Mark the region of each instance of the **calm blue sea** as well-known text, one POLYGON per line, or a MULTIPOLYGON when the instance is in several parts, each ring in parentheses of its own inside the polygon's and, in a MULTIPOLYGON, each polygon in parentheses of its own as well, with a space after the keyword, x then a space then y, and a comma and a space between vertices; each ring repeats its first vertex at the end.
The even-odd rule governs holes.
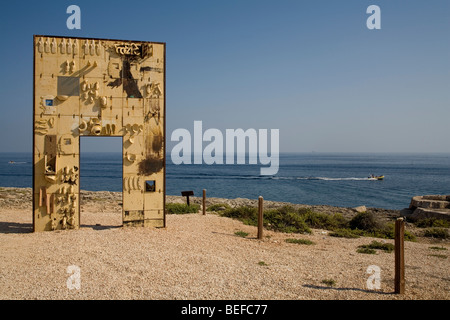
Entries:
MULTIPOLYGON (((207 196, 230 198, 256 198, 261 195, 267 200, 282 201, 307 204, 322 204, 349 207, 364 205, 371 207, 391 209, 400 209, 408 207, 411 196, 429 194, 450 194, 450 154, 337 154, 307 153, 303 154, 281 154, 279 173, 274 177, 260 176, 260 165, 173 165, 168 157, 166 183, 167 195, 178 195, 185 190, 193 190, 196 195, 201 196, 203 188, 207 190, 207 196), (383 181, 370 181, 366 179, 370 173, 386 176, 383 181)), ((84 153, 81 157, 81 189, 96 191, 102 190, 113 191, 122 191, 122 160, 121 153, 84 153)), ((0 153, 0 187, 32 187, 32 155, 25 153, 0 153)))

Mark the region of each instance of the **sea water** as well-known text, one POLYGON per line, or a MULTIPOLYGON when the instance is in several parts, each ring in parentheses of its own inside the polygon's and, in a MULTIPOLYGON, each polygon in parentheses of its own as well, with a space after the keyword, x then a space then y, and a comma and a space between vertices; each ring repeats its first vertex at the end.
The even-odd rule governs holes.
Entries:
MULTIPOLYGON (((450 194, 450 154, 409 154, 307 153, 281 153, 280 158, 280 168, 276 176, 260 176, 260 165, 173 165, 168 154, 166 166, 166 191, 168 195, 181 195, 181 191, 193 190, 196 196, 200 196, 205 188, 209 197, 236 198, 249 198, 256 199, 261 196, 268 200, 317 205, 329 205, 347 207, 364 206, 391 209, 401 209, 407 207, 412 196, 430 194, 450 194), (384 175, 384 180, 379 181, 368 180, 369 174, 384 175)), ((93 191, 122 191, 122 153, 82 153, 80 167, 81 189, 93 191)), ((0 153, 0 187, 32 187, 32 155, 27 153, 0 153)))

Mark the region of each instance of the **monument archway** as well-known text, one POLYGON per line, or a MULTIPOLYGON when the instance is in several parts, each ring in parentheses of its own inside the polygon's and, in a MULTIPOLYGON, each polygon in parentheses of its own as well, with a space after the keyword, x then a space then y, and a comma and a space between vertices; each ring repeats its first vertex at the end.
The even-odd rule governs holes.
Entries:
POLYGON ((80 159, 80 136, 108 136, 122 137, 123 171, 123 203, 122 216, 123 226, 165 227, 165 49, 165 43, 47 36, 34 36, 34 87, 33 170, 33 228, 34 232, 67 229, 78 229, 80 225, 80 186, 79 181, 80 159))

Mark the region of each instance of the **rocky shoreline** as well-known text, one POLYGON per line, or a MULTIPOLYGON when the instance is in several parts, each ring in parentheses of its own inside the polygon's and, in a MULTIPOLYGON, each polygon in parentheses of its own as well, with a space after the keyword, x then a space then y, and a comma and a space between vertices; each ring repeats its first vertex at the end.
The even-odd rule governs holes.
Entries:
MULTIPOLYGON (((272 209, 281 207, 287 205, 294 207, 295 209, 302 208, 308 208, 316 212, 332 214, 339 213, 345 217, 350 218, 362 211, 370 212, 387 219, 392 219, 401 215, 403 211, 378 208, 367 208, 364 206, 354 208, 338 207, 326 205, 316 205, 298 204, 286 202, 270 201, 264 200, 264 209, 272 209)), ((0 187, 0 206, 4 208, 9 208, 32 209, 32 188, 22 188, 0 187)), ((85 204, 89 205, 93 202, 97 204, 103 204, 103 210, 121 210, 122 196, 122 192, 98 191, 89 191, 81 190, 81 205, 85 204)), ((247 206, 258 207, 258 199, 237 198, 233 199, 210 197, 206 197, 206 207, 216 204, 226 204, 233 208, 243 206, 247 206)), ((181 196, 166 195, 166 203, 186 203, 186 198, 181 196)), ((202 205, 202 197, 190 197, 190 203, 202 205)))
MULTIPOLYGON (((286 206, 290 206, 297 210, 301 208, 310 209, 317 213, 330 214, 328 215, 338 214, 342 215, 346 220, 350 220, 360 212, 365 212, 373 214, 380 223, 391 223, 400 217, 407 217, 406 224, 410 232, 416 236, 421 238, 421 241, 428 241, 428 239, 423 237, 424 232, 424 228, 418 228, 413 222, 417 219, 426 219, 429 215, 418 216, 414 214, 422 210, 421 208, 414 210, 410 208, 406 208, 402 210, 392 210, 380 208, 373 208, 362 206, 352 208, 350 207, 340 207, 325 205, 312 205, 264 200, 264 210, 269 209, 274 209, 286 206)), ((81 190, 80 198, 81 200, 81 215, 93 208, 100 214, 113 214, 117 216, 118 221, 121 225, 122 201, 122 192, 98 191, 89 191, 81 190)), ((32 207, 32 188, 22 188, 0 187, 0 208, 25 211, 30 211, 30 218, 32 207)), ((254 207, 258 207, 258 199, 237 198, 233 199, 210 197, 206 197, 206 207, 213 205, 221 204, 234 208, 245 206, 254 207)), ((166 204, 171 203, 186 203, 186 198, 181 196, 166 195, 166 204)), ((202 197, 190 196, 190 204, 198 204, 202 211, 202 197)), ((442 239, 443 242, 448 242, 448 239, 442 239)))
MULTIPOLYGON (((401 210, 391 210, 379 208, 367 208, 363 206, 353 208, 347 207, 340 207, 325 205, 315 205, 299 204, 287 202, 264 200, 264 209, 274 209, 286 206, 290 206, 296 209, 305 208, 321 213, 332 214, 338 213, 347 218, 351 218, 359 212, 370 212, 387 219, 392 219, 401 215, 401 210)), ((226 204, 233 208, 244 206, 257 207, 258 205, 258 199, 234 198, 236 199, 218 198, 213 197, 211 198, 206 197, 206 207, 216 204, 226 204)), ((166 198, 168 203, 186 203, 186 198, 179 196, 167 196, 166 198)), ((202 197, 190 197, 190 203, 202 205, 202 197)))

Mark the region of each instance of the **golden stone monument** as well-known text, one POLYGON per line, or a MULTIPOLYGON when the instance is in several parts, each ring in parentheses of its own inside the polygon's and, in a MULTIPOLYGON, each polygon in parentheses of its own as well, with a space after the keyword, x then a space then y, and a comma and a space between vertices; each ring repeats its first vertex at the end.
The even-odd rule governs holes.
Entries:
POLYGON ((165 43, 44 36, 34 36, 34 119, 33 142, 33 228, 34 232, 67 229, 78 229, 80 224, 80 136, 122 137, 123 141, 123 213, 123 226, 165 227, 165 47, 165 43))

